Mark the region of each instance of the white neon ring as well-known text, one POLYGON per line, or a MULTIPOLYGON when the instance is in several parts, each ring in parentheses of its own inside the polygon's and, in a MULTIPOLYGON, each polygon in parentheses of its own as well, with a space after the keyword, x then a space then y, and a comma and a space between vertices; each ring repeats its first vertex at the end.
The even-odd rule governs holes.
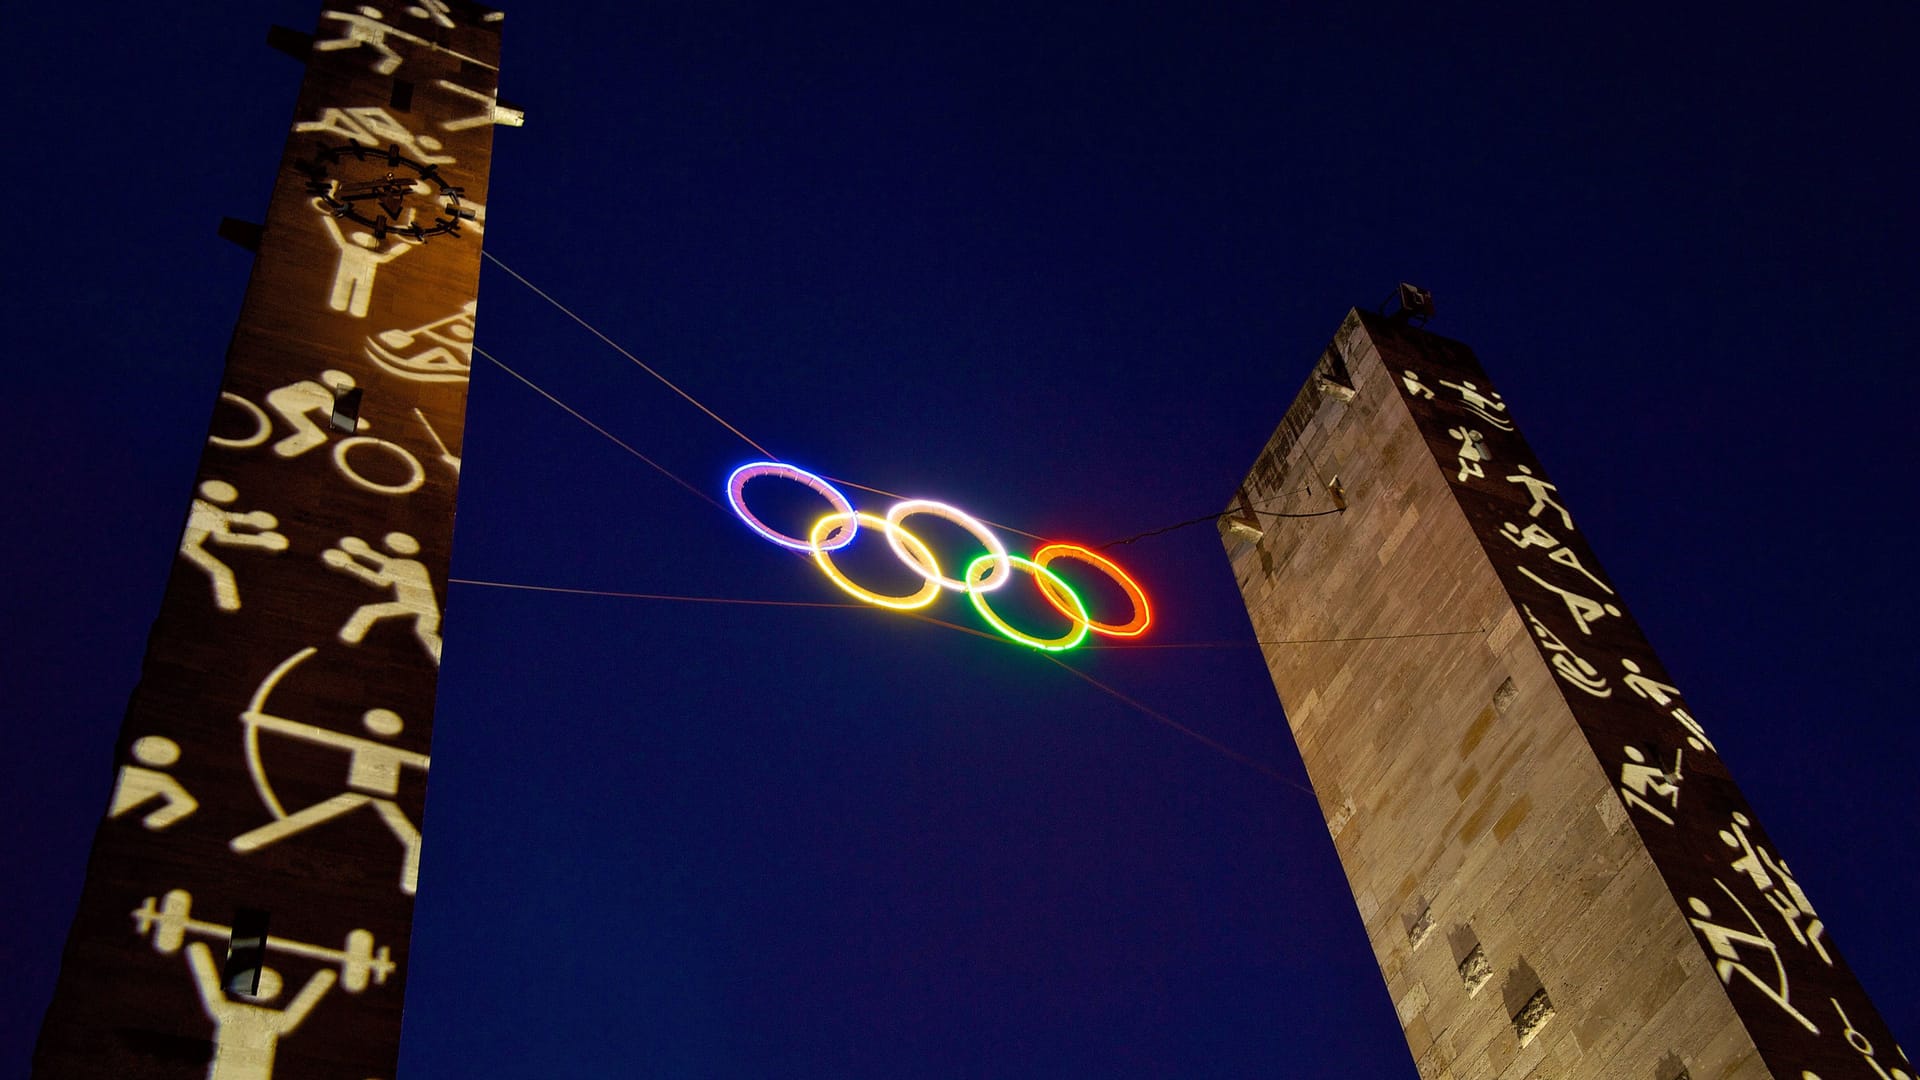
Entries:
POLYGON ((901 521, 916 514, 934 516, 959 526, 980 541, 994 559, 992 574, 987 583, 973 587, 975 591, 988 592, 996 590, 1011 580, 1013 566, 1005 547, 984 523, 951 505, 927 499, 909 499, 897 503, 888 510, 884 520, 891 528, 887 530, 887 540, 896 556, 922 576, 939 587, 958 592, 969 592, 968 582, 940 575, 936 566, 932 570, 910 557, 899 537, 910 535, 897 529, 901 521))
MULTIPOLYGON (((868 603, 897 610, 914 610, 929 605, 939 594, 937 563, 930 549, 919 539, 894 522, 863 512, 849 511, 825 515, 816 521, 811 530, 809 551, 819 568, 835 585, 856 598, 868 603), (862 520, 869 526, 877 527, 887 534, 891 543, 895 534, 903 536, 933 570, 932 577, 919 570, 924 584, 916 593, 903 597, 878 594, 855 583, 832 564, 827 552, 831 549, 817 543, 818 538, 846 524, 856 524, 862 520)), ((914 566, 921 558, 902 555, 902 561, 914 566)))
POLYGON ((851 544, 858 530, 858 518, 849 500, 822 477, 797 467, 778 462, 758 461, 745 464, 735 469, 728 478, 727 495, 731 508, 749 528, 764 538, 788 549, 806 553, 837 550, 851 544), (825 498, 834 509, 836 516, 845 515, 848 526, 843 536, 836 541, 816 547, 810 540, 797 538, 778 532, 762 522, 746 509, 743 493, 746 482, 760 476, 779 476, 797 482, 825 498))

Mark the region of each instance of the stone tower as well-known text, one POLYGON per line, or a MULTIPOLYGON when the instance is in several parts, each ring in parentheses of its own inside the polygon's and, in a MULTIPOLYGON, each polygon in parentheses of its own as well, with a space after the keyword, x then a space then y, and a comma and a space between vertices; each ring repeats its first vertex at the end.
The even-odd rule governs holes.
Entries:
POLYGON ((263 225, 226 222, 220 232, 257 253, 196 475, 180 489, 184 532, 102 789, 104 811, 33 1064, 35 1077, 391 1078, 397 1059, 438 669, 494 123, 518 117, 496 105, 500 13, 460 0, 423 0, 411 5, 328 3, 314 35, 276 29, 268 39, 307 65, 263 225))
POLYGON ((1697 718, 1646 642, 1493 384, 1467 347, 1395 318, 1351 312, 1222 517, 1223 542, 1260 639, 1365 639, 1334 649, 1271 650, 1267 661, 1418 1069, 1423 1078, 1909 1080, 1915 1071, 1851 973, 1819 916, 1721 763, 1707 716, 1697 718), (1281 526, 1260 515, 1261 505, 1305 484, 1333 490, 1345 513, 1281 526), (1482 627, 1476 635, 1418 636, 1456 627, 1482 627))

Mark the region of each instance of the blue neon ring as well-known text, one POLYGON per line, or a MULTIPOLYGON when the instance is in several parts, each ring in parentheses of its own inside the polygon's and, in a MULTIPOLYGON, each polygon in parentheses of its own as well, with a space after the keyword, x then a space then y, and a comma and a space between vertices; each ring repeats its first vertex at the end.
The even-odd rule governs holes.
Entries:
POLYGON ((779 462, 761 461, 745 464, 735 469, 729 477, 727 485, 727 498, 732 509, 748 527, 767 540, 794 551, 811 554, 815 551, 835 551, 850 544, 857 534, 858 525, 854 510, 849 500, 822 477, 794 466, 779 462), (846 515, 849 523, 840 539, 816 546, 808 539, 793 537, 775 530, 757 518, 746 507, 742 491, 748 481, 762 476, 777 476, 795 481, 825 498, 837 513, 846 515))

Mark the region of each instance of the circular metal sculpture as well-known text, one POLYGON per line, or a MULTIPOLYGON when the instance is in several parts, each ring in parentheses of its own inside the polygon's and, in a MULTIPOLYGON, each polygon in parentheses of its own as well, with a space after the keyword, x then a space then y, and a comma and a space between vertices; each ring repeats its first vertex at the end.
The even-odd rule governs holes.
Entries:
POLYGON ((441 178, 438 164, 422 164, 402 154, 396 144, 383 150, 351 142, 342 146, 319 146, 312 160, 296 166, 308 177, 308 188, 317 206, 334 217, 350 220, 369 230, 376 245, 391 234, 421 243, 436 235, 460 236, 460 222, 475 220, 478 214, 463 208, 464 189, 441 178), (432 224, 420 224, 421 207, 407 205, 409 198, 424 195, 431 199, 432 224))

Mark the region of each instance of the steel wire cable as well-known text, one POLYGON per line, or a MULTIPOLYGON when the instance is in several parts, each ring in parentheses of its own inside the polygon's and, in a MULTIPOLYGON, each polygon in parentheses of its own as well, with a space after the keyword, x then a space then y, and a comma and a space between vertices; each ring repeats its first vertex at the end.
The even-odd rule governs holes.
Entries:
MULTIPOLYGON (((872 610, 869 605, 825 602, 780 601, 634 592, 520 584, 465 578, 449 578, 450 583, 508 590, 615 598, 734 605, 872 610)), ((1230 759, 1311 796, 1312 790, 1266 764, 1179 722, 1044 652, 1045 658, 1082 680, 1146 716, 1230 759)), ((1002 637, 926 615, 908 613, 920 621, 987 640, 1000 645, 1014 644, 1002 637)))
MULTIPOLYGON (((866 609, 869 605, 838 602, 769 600, 530 585, 468 578, 449 578, 450 584, 569 595, 729 605, 810 608, 866 609)), ((1178 722, 1052 655, 1044 655, 1049 661, 1133 709, 1235 761, 1310 795, 1313 791, 1267 765, 1178 722)), ((770 460, 779 460, 732 424, 495 256, 483 252, 491 262, 770 460)), ((621 439, 521 373, 476 345, 476 353, 630 454, 717 509, 724 509, 714 498, 621 439)), ((1097 645, 1096 649, 1177 649, 1236 648, 1440 637, 1486 632, 1479 630, 1338 638, 1097 645)), ((1237 511, 1225 511, 1199 516, 1099 545, 1096 550, 1108 549, 1230 516, 1237 511)), ((1251 510, 1252 505, 1265 505, 1311 490, 1305 487, 1249 505, 1243 512, 1271 518, 1309 518, 1341 513, 1345 508, 1300 514, 1251 510)), ((1005 638, 912 611, 911 617, 948 629, 1008 645, 1005 638)), ((888 490, 829 476, 829 481, 899 500, 906 498, 888 490)), ((983 518, 986 523, 1043 542, 1046 537, 983 518)))
POLYGON ((776 460, 772 454, 685 390, 631 353, 574 311, 537 286, 492 254, 482 249, 483 256, 654 378, 766 457, 776 460))
MULTIPOLYGON (((701 401, 653 367, 647 364, 585 318, 491 253, 482 249, 482 256, 635 365, 771 461, 782 461, 701 401)), ((607 432, 553 395, 476 346, 475 351, 645 462, 696 493, 698 489, 607 432)), ((1231 512, 1221 512, 1191 519, 1099 545, 1095 550, 1103 550, 1227 516, 1231 512)), ((826 476, 829 481, 898 500, 907 498, 892 491, 836 477, 826 476)), ((1049 538, 1001 522, 980 518, 985 523, 1028 538, 1043 541, 1049 538)), ((1334 510, 1310 514, 1289 515, 1258 512, 1261 516, 1286 517, 1312 517, 1341 512, 1334 510)), ((1293 495, 1297 491, 1252 505, 1260 505, 1293 495)), ((702 493, 702 497, 717 506, 717 502, 702 493)))
POLYGON ((628 444, 525 376, 476 345, 473 352, 481 356, 618 446, 716 508, 724 510, 719 503, 704 492, 628 444))

